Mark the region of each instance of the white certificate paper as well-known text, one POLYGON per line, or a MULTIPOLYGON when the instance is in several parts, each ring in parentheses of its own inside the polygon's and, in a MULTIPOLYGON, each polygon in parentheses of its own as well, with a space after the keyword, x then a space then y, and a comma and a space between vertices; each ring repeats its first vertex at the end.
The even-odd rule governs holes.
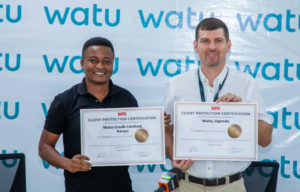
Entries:
POLYGON ((204 102, 206 103, 198 103, 176 102, 174 105, 175 112, 174 117, 174 143, 173 152, 174 159, 212 160, 253 161, 258 159, 257 153, 258 139, 258 120, 257 103, 228 103, 220 104, 204 102))
POLYGON ((81 120, 81 146, 82 154, 88 156, 93 166, 106 166, 125 165, 148 164, 165 164, 165 158, 164 128, 163 117, 163 107, 154 107, 152 108, 125 108, 103 109, 84 109, 80 110, 81 120))

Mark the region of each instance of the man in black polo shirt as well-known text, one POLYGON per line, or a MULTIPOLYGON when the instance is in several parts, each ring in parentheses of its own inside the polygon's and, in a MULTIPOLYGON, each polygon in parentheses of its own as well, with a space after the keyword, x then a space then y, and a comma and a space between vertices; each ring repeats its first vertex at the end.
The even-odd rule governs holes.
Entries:
POLYGON ((80 84, 76 85, 62 93, 57 95, 51 104, 46 119, 43 132, 40 139, 39 148, 39 155, 51 165, 57 167, 64 169, 66 192, 92 192, 96 191, 107 192, 132 192, 131 180, 128 171, 128 166, 102 167, 91 167, 90 163, 85 160, 89 160, 88 156, 81 155, 80 132, 80 109, 97 108, 115 108, 138 107, 137 101, 130 92, 116 85, 114 85, 110 78, 113 72, 114 52, 113 46, 109 40, 99 37, 88 40, 83 47, 81 65, 85 72, 85 77, 80 84), (64 152, 65 156, 61 156, 55 149, 55 145, 59 137, 63 133, 64 152))

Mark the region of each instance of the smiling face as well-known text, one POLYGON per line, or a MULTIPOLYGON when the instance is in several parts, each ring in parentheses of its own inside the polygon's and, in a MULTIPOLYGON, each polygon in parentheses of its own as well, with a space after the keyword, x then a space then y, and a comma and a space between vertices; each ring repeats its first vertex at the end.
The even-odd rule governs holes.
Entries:
POLYGON ((114 56, 113 52, 111 48, 107 46, 90 46, 85 50, 83 59, 81 61, 81 66, 84 71, 85 71, 86 83, 95 84, 108 84, 109 80, 112 75, 113 69, 114 56))
POLYGON ((196 52, 198 53, 200 58, 201 66, 206 67, 224 67, 226 63, 226 55, 230 50, 231 45, 231 41, 230 40, 226 41, 223 28, 219 28, 215 30, 199 30, 198 33, 199 36, 198 41, 194 41, 194 47, 196 52))

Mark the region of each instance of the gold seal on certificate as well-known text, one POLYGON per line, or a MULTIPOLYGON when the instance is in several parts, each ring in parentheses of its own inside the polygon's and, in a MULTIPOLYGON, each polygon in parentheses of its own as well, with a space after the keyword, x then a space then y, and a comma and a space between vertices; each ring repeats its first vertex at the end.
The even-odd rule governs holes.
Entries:
POLYGON ((229 126, 228 131, 228 135, 232 138, 237 138, 241 136, 242 132, 242 130, 240 126, 236 124, 233 124, 229 126))
POLYGON ((138 129, 135 133, 135 139, 139 142, 141 143, 146 142, 149 136, 148 132, 146 131, 148 130, 142 129, 138 129))

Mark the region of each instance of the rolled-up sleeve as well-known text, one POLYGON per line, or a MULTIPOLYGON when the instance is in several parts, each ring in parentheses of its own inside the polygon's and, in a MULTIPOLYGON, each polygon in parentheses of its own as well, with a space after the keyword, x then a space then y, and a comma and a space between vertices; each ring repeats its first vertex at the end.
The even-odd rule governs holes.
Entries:
POLYGON ((251 102, 257 102, 258 106, 258 119, 267 122, 268 124, 272 124, 273 122, 273 117, 270 115, 266 113, 266 109, 264 103, 262 95, 259 88, 258 84, 256 80, 252 81, 252 82, 250 86, 250 89, 247 100, 251 102))
POLYGON ((44 128, 45 129, 50 132, 56 134, 60 135, 64 130, 67 125, 67 121, 65 113, 65 108, 62 102, 62 100, 57 97, 55 97, 51 104, 46 117, 44 128))

